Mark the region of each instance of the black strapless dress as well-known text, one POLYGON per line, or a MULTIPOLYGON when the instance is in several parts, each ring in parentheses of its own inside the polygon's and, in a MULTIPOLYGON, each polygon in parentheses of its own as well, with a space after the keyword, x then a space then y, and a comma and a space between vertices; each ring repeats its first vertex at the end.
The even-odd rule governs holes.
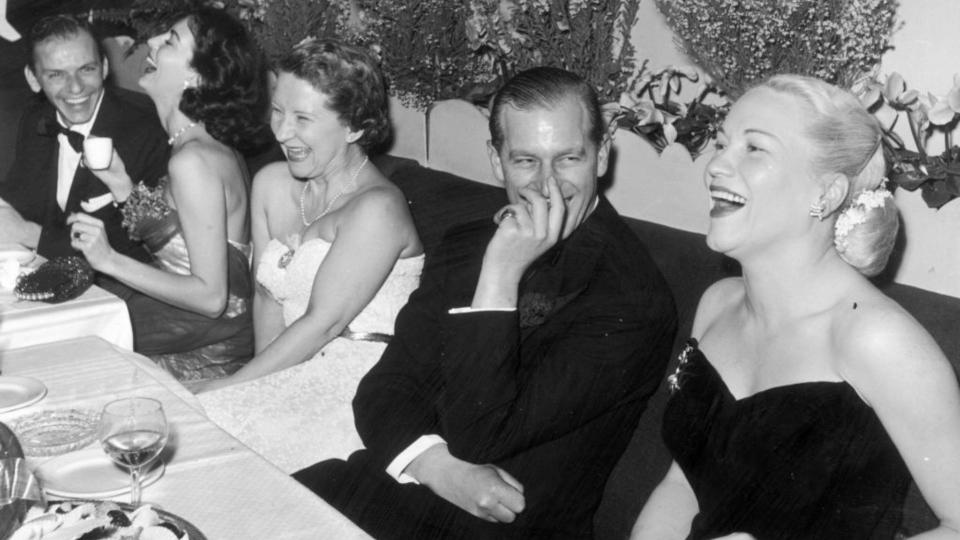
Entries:
POLYGON ((787 539, 893 539, 900 524, 901 510, 911 475, 873 410, 862 401, 852 387, 844 382, 806 382, 771 388, 737 401, 692 338, 681 355, 681 365, 670 379, 672 394, 664 414, 662 432, 667 447, 691 484, 699 505, 699 514, 694 518, 688 539, 708 539, 736 532, 748 532, 760 540, 787 539))

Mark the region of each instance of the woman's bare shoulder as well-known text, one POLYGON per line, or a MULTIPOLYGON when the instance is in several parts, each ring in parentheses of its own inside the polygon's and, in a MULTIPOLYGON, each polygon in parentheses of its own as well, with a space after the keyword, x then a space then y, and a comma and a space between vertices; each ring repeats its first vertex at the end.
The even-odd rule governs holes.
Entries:
POLYGON ((276 161, 265 165, 258 171, 254 177, 254 183, 259 182, 264 183, 282 181, 288 181, 292 179, 287 163, 284 161, 276 161))
POLYGON ((279 193, 285 193, 297 180, 292 177, 287 166, 286 162, 278 161, 263 166, 255 175, 252 184, 252 193, 253 197, 261 200, 268 200, 279 193))
POLYGON ((887 378, 904 382, 911 378, 910 374, 918 371, 939 370, 950 367, 948 361, 931 335, 913 316, 893 300, 878 292, 848 301, 836 309, 840 310, 835 317, 831 334, 836 368, 843 378, 854 383, 864 379, 887 378))
POLYGON ((345 217, 349 220, 361 219, 365 221, 395 226, 399 223, 404 224, 409 223, 412 227, 412 222, 407 201, 402 192, 395 186, 387 181, 383 181, 367 186, 356 194, 345 207, 345 217))
POLYGON ((176 152, 171 155, 168 165, 171 180, 175 182, 182 178, 200 182, 213 182, 221 179, 229 175, 235 176, 240 166, 234 153, 227 147, 218 143, 214 144, 198 141, 184 146, 176 152))

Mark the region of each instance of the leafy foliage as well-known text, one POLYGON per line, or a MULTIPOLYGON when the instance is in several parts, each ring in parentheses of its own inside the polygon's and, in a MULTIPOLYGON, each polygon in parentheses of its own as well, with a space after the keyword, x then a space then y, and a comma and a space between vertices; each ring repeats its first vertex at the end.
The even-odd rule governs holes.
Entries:
POLYGON ((701 83, 694 98, 684 102, 679 98, 684 82, 700 83, 700 75, 695 69, 688 67, 668 67, 658 72, 650 72, 645 61, 636 77, 632 79, 626 91, 621 94, 619 103, 612 109, 618 126, 631 131, 645 138, 660 152, 668 145, 675 142, 684 146, 694 160, 715 136, 729 108, 729 102, 715 85, 701 83))
POLYGON ((899 0, 657 0, 658 6, 677 35, 679 43, 689 56, 712 77, 720 89, 733 98, 738 97, 754 83, 773 74, 790 73, 814 76, 847 89, 878 64, 883 53, 891 48, 891 36, 898 26, 896 11, 899 0))
POLYGON ((168 18, 171 13, 200 4, 215 5, 235 12, 254 33, 269 56, 275 58, 306 37, 334 37, 369 47, 378 53, 392 92, 407 104, 424 110, 436 100, 459 98, 482 104, 503 82, 517 72, 536 65, 554 65, 579 73, 594 85, 603 100, 615 100, 624 89, 633 70, 633 51, 628 38, 636 19, 639 0, 425 0, 414 2, 406 0, 134 0, 130 10, 102 10, 96 17, 131 27, 141 41, 157 29, 156 21, 168 18))

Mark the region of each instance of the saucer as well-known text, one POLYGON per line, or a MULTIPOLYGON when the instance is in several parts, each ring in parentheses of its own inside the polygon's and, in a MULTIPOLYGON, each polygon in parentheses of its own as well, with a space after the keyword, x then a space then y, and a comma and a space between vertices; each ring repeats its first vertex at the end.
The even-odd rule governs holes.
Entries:
MULTIPOLYGON (((60 455, 43 463, 34 471, 48 496, 57 497, 87 499, 99 499, 113 497, 127 493, 131 490, 129 471, 113 462, 99 446, 60 455)), ((146 487, 156 482, 165 473, 165 466, 162 460, 158 459, 151 469, 143 472, 141 478, 141 487, 146 487)))
POLYGON ((8 376, 0 376, 0 413, 6 412, 18 409, 35 403, 44 397, 47 392, 46 386, 40 381, 30 377, 8 376))

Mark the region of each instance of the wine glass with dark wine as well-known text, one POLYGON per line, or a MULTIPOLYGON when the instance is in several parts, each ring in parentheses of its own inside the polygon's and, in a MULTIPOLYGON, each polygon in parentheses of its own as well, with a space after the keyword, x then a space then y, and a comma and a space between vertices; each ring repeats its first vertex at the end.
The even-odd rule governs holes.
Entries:
POLYGON ((135 397, 116 400, 105 405, 102 412, 100 424, 99 439, 107 455, 115 462, 130 470, 131 478, 131 506, 139 507, 141 499, 141 475, 143 468, 159 456, 166 443, 168 435, 168 428, 162 405, 159 401, 149 398, 135 397))

